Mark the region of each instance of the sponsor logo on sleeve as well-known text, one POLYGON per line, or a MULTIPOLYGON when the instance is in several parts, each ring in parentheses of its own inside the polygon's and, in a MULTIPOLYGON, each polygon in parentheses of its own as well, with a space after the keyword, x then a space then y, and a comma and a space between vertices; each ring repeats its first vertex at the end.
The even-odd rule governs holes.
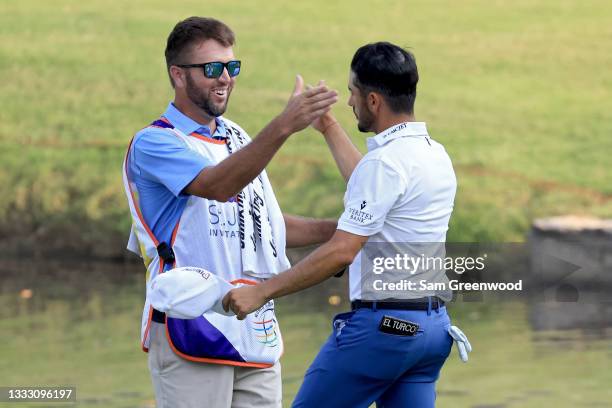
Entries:
POLYGON ((365 210, 367 206, 367 201, 363 200, 360 205, 360 209, 354 208, 348 208, 349 215, 349 219, 363 224, 373 219, 373 215, 365 210))

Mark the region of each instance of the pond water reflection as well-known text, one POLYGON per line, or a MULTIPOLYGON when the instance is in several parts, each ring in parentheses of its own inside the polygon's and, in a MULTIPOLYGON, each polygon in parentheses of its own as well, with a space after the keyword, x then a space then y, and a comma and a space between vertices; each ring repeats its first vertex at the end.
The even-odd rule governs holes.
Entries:
MULTIPOLYGON (((143 265, 135 263, 79 262, 25 260, 5 262, 1 268, 0 311, 0 386, 73 385, 77 387, 77 407, 154 407, 154 402, 144 354, 139 349, 139 324, 144 291, 143 265)), ((497 301, 486 298, 477 302, 464 302, 460 296, 449 307, 452 318, 469 336, 474 348, 469 364, 461 364, 454 350, 443 370, 438 388, 438 407, 537 407, 612 406, 612 369, 612 325, 609 312, 610 303, 581 301, 574 303, 529 301, 525 300, 497 301), (585 324, 580 315, 599 316, 599 320, 585 324), (588 308, 589 313, 581 313, 582 308, 588 308)), ((285 340, 285 353, 282 359, 285 405, 289 405, 302 380, 304 371, 329 333, 331 316, 348 308, 346 278, 330 280, 323 285, 279 301, 279 316, 285 340)))

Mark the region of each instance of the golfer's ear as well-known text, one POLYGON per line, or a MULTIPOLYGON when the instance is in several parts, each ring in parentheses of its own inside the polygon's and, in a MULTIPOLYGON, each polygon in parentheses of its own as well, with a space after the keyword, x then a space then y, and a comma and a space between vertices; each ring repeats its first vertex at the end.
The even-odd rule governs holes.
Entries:
POLYGON ((368 108, 368 109, 371 113, 376 114, 379 112, 381 106, 382 100, 382 98, 380 94, 373 92, 369 92, 367 96, 366 97, 366 104, 368 108))

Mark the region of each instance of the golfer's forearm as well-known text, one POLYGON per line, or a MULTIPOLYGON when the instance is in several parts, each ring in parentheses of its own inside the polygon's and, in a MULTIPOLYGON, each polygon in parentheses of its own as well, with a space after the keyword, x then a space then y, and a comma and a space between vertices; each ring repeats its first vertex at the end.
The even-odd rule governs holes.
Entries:
POLYGON ((328 241, 333 235, 336 230, 337 221, 328 219, 318 219, 306 218, 288 214, 283 214, 286 228, 286 247, 293 248, 322 243, 328 241))
POLYGON ((332 243, 328 242, 318 248, 288 271, 281 274, 260 284, 266 299, 273 299, 297 292, 317 284, 327 279, 344 268, 352 262, 357 251, 355 251, 346 244, 342 242, 338 242, 332 243))
POLYGON ((199 174, 187 187, 185 191, 190 194, 219 201, 225 201, 234 196, 263 171, 266 166, 288 137, 290 133, 283 124, 281 120, 277 117, 266 126, 251 143, 231 155, 216 165, 202 170, 199 174))
POLYGON ((352 142, 349 137, 337 121, 332 125, 327 127, 324 132, 324 136, 339 169, 346 182, 347 182, 354 169, 362 157, 362 155, 352 142))

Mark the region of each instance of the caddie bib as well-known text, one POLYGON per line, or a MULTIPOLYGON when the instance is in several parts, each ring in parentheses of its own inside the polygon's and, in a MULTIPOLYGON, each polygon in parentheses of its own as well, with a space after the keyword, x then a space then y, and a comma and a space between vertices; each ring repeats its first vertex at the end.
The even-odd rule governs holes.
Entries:
MULTIPOLYGON (((136 184, 129 178, 130 143, 123 167, 123 179, 133 221, 128 249, 141 255, 147 268, 147 294, 151 282, 157 275, 172 267, 194 266, 203 268, 236 285, 257 283, 257 279, 243 274, 240 252, 239 205, 235 198, 223 203, 191 195, 167 244, 174 254, 174 263, 166 264, 158 253, 159 242, 145 221, 139 206, 136 184)), ((237 320, 235 316, 226 316, 210 311, 195 319, 178 319, 166 317, 166 333, 170 346, 176 354, 191 361, 253 367, 269 367, 278 361, 283 351, 283 344, 279 326, 275 315, 274 302, 271 301, 242 320, 237 320)), ((222 161, 229 155, 225 140, 218 140, 195 134, 185 135, 177 129, 165 118, 153 122, 150 126, 166 129, 185 142, 187 147, 215 163, 222 161)), ((150 342, 149 333, 153 309, 147 299, 143 309, 141 338, 143 351, 147 351, 150 342)), ((227 132, 236 132, 248 142, 248 135, 237 124, 222 118, 227 132)), ((261 175, 262 180, 269 184, 265 170, 261 175)), ((285 246, 284 234, 276 244, 285 246)))

